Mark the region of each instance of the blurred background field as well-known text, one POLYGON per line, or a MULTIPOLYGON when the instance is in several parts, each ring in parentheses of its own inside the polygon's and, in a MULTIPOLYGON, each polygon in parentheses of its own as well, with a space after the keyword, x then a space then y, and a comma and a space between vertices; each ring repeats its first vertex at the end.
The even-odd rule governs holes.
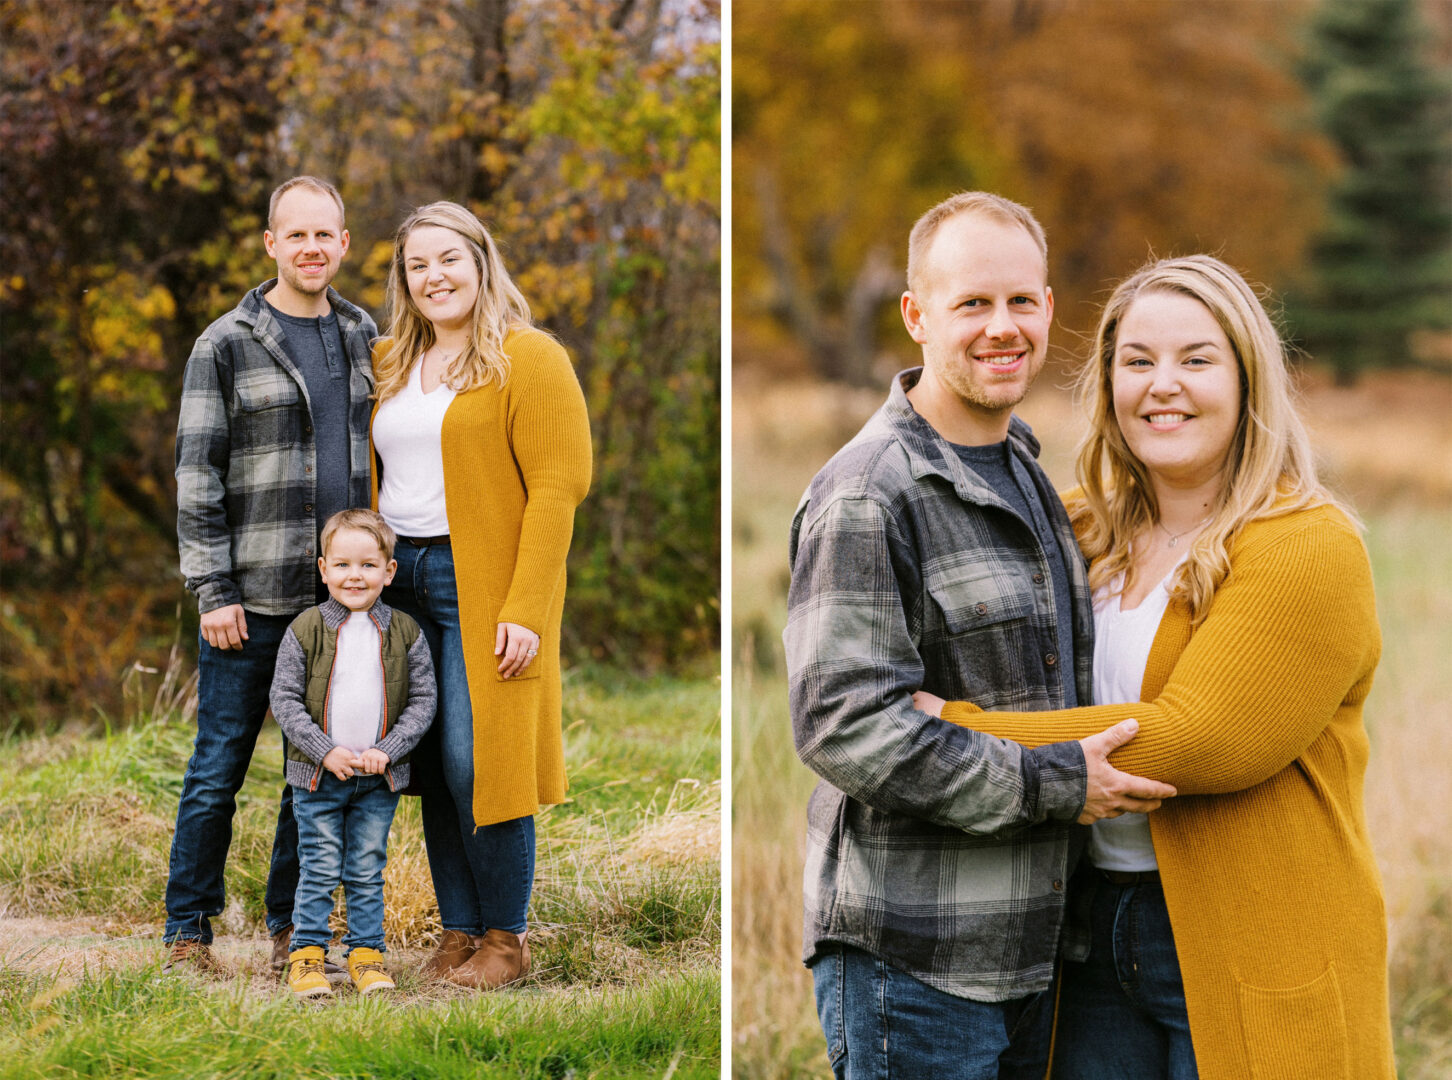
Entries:
POLYGON ((1050 363, 1020 410, 1044 444, 1043 462, 1057 485, 1070 485, 1079 423, 1067 388, 1108 289, 1151 256, 1213 251, 1260 285, 1292 343, 1301 401, 1326 478, 1364 514, 1386 647, 1366 715, 1373 746, 1366 800, 1385 882, 1392 943, 1391 982, 1399 1071, 1404 1080, 1452 1076, 1452 847, 1445 809, 1452 790, 1452 566, 1452 196, 1452 5, 1442 0, 1206 0, 988 0, 960 4, 736 0, 733 6, 733 519, 731 523, 733 692, 733 1074, 749 1079, 829 1075, 800 948, 804 807, 814 781, 792 750, 783 659, 788 533, 794 508, 812 475, 882 401, 893 372, 920 362, 897 314, 908 231, 919 213, 956 190, 986 187, 1031 206, 1047 230, 1056 322, 1050 363))
MULTIPOLYGON (((1406 1080, 1438 1080, 1452 1073, 1452 843, 1445 808, 1452 800, 1452 670, 1444 659, 1452 645, 1452 564, 1446 549, 1452 530, 1452 383, 1434 376, 1397 374, 1368 377, 1352 392, 1321 383, 1307 388, 1303 402, 1328 474, 1365 517, 1385 647, 1366 715, 1373 743, 1366 802, 1385 885, 1392 946, 1391 986, 1400 1075, 1406 1080)), ((799 763, 792 747, 781 636, 786 617, 787 541, 793 510, 812 475, 880 403, 878 392, 808 383, 740 385, 733 390, 733 857, 733 1073, 742 1079, 829 1076, 808 973, 800 964, 802 868, 806 801, 816 778, 799 763)), ((1044 378, 1019 410, 1045 443, 1044 463, 1058 487, 1072 482, 1072 449, 1079 427, 1069 396, 1044 378)))

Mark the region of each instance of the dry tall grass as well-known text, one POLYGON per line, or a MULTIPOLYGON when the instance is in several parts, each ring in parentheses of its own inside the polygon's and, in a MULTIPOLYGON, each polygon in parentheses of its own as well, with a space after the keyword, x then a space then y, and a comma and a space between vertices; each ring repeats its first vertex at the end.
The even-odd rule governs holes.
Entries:
MULTIPOLYGON (((719 696, 715 679, 637 680, 603 671, 586 678, 575 672, 567 682, 567 763, 576 785, 568 803, 543 809, 537 819, 538 852, 531 922, 534 966, 530 987, 558 992, 590 987, 643 986, 678 977, 717 977, 720 964, 720 867, 719 696)), ((35 972, 89 963, 93 972, 156 963, 166 868, 178 792, 194 734, 195 699, 178 663, 169 672, 136 671, 128 692, 148 718, 98 737, 64 733, 0 741, 0 967, 35 972)), ((239 976, 252 976, 256 992, 270 995, 277 988, 262 967, 262 898, 281 783, 281 741, 275 726, 267 725, 239 798, 227 871, 228 905, 214 924, 239 976)), ((440 930, 417 800, 403 799, 393 822, 385 881, 385 934, 408 996, 439 996, 410 975, 440 930)), ((345 929, 345 908, 340 891, 333 929, 345 929)))
MULTIPOLYGON (((1452 522, 1452 382, 1427 375, 1382 375, 1349 392, 1313 376, 1303 386, 1303 406, 1329 477, 1366 515, 1386 648, 1366 715, 1374 744, 1366 801, 1384 879, 1392 946, 1391 971, 1394 1025, 1402 1080, 1432 1080, 1452 1075, 1452 836, 1446 825, 1452 790, 1452 567, 1445 553, 1452 522)), ((734 393, 733 647, 735 651, 733 837, 733 1072, 742 1079, 828 1075, 809 977, 800 963, 800 902, 805 804, 814 779, 796 760, 790 739, 780 635, 785 618, 786 544, 793 507, 814 472, 880 402, 879 394, 795 383, 771 388, 736 386, 734 393)), ((1041 382, 1021 410, 1045 444, 1044 464, 1057 485, 1072 482, 1072 448, 1080 426, 1067 395, 1041 382)))

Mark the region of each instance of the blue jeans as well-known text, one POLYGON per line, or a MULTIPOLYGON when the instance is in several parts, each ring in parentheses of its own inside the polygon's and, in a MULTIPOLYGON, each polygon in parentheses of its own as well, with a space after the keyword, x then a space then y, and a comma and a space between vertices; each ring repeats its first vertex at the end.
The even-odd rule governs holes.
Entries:
MULTIPOLYGON (((250 611, 245 614, 249 636, 241 650, 215 650, 199 634, 197 734, 179 802, 165 897, 167 915, 164 940, 193 939, 209 943, 213 937, 209 919, 221 913, 225 905, 224 871, 231 840, 236 795, 244 781, 268 707, 268 700, 278 647, 292 617, 261 615, 250 611)), ((290 923, 298 874, 297 837, 290 786, 283 784, 265 895, 266 921, 269 932, 275 935, 290 923)))
POLYGON ((476 828, 472 813, 474 781, 473 718, 464 659, 452 549, 443 545, 419 548, 400 541, 395 553, 399 565, 392 584, 381 595, 386 603, 413 616, 422 628, 433 657, 438 685, 438 704, 435 720, 411 756, 413 779, 409 789, 419 791, 426 848, 443 927, 477 936, 492 928, 522 934, 533 883, 536 842, 533 815, 476 828))
POLYGON ((1128 1076, 1148 1080, 1194 1080, 1198 1076, 1175 946, 1162 888, 1159 884, 1115 885, 1089 870, 1080 872, 1072 886, 1095 888, 1090 906, 1092 935, 1090 954, 1084 963, 1066 962, 1062 965, 1060 998, 1053 1080, 1111 1080, 1128 1076))
POLYGON ((328 923, 333 907, 333 893, 340 882, 344 885, 348 924, 343 943, 347 952, 358 946, 383 950, 384 884, 388 835, 399 797, 383 775, 357 773, 343 782, 324 769, 314 791, 298 788, 293 795, 299 843, 300 873, 292 919, 294 926, 291 949, 314 945, 326 948, 331 938, 328 923))
POLYGON ((1053 1016, 1053 990, 999 1003, 974 1002, 937 990, 864 951, 841 945, 813 960, 811 967, 819 1016, 827 1042, 829 1058, 836 1080, 888 1080, 892 1078, 931 1077, 935 1080, 1042 1080, 1048 1063, 1053 1016))

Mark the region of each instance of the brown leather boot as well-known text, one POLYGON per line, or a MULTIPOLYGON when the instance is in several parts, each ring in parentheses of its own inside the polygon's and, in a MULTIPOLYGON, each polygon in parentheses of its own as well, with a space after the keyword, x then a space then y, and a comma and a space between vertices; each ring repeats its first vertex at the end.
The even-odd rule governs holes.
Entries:
POLYGON ((287 970, 293 926, 289 925, 271 937, 272 945, 270 959, 270 969, 281 978, 287 970))
POLYGON ((436 951, 424 964, 421 972, 424 979, 429 980, 444 978, 454 969, 466 962, 476 951, 478 939, 458 930, 446 929, 442 931, 436 951))
POLYGON ((522 942, 517 934, 499 929, 491 929, 486 932, 474 954, 464 963, 450 971, 446 977, 451 981, 476 989, 496 989, 522 979, 530 969, 530 953, 527 941, 522 942))
POLYGON ((162 969, 164 976, 186 971, 192 971, 211 976, 224 976, 228 974, 225 967, 212 951, 209 945, 194 939, 178 939, 170 944, 167 958, 162 969))

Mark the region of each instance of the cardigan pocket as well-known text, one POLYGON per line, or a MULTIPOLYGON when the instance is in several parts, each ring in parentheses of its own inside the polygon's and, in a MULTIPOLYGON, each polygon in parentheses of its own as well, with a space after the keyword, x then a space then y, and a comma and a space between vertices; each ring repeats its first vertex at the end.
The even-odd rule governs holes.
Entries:
MULTIPOLYGON (((492 656, 492 642, 490 650, 493 661, 493 677, 496 682, 508 684, 540 678, 542 667, 539 654, 522 672, 513 675, 506 679, 498 670, 499 659, 492 656)), ((488 596, 488 609, 495 613, 494 626, 498 625, 497 614, 504 608, 504 601, 498 597, 488 596)))
POLYGON ((1323 1080, 1349 1080, 1348 1039, 1343 1001, 1334 965, 1330 964, 1318 978, 1300 986, 1283 989, 1262 988, 1237 980, 1241 1029, 1252 1080, 1298 1080, 1310 1076, 1323 1080))

